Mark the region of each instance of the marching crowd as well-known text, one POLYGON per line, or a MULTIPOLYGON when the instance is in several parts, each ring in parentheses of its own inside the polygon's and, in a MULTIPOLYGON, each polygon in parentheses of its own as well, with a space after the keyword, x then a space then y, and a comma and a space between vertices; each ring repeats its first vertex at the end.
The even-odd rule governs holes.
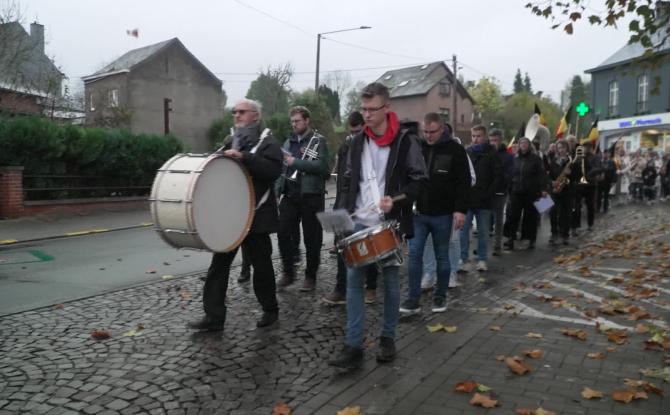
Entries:
MULTIPOLYGON (((458 272, 488 272, 489 245, 494 256, 508 250, 535 248, 540 223, 539 200, 550 201, 551 235, 549 244, 569 244, 582 227, 582 209, 586 211, 586 230, 593 230, 596 211, 608 212, 611 193, 615 203, 666 200, 670 194, 670 157, 650 151, 628 154, 618 144, 596 154, 592 141, 580 145, 574 135, 551 143, 549 131, 534 119, 533 127, 507 145, 503 132, 478 125, 471 128, 471 144, 466 147, 438 113, 427 113, 421 124, 401 122, 391 108, 389 90, 380 83, 369 84, 361 92, 361 108, 348 116, 349 133, 337 150, 334 172, 337 177, 334 210, 344 209, 354 222, 354 233, 374 229, 390 229, 409 245, 405 262, 401 244, 394 253, 359 264, 347 262, 342 254, 352 233, 334 235, 336 248, 330 252, 338 258, 335 288, 321 299, 331 305, 346 304, 347 323, 343 350, 328 363, 333 366, 352 369, 362 364, 365 332, 365 304, 377 301, 377 281, 383 291, 382 327, 378 344, 377 362, 390 362, 396 357, 395 334, 399 315, 420 313, 422 292, 432 288, 431 311, 437 313, 447 310, 447 290, 458 285, 458 272), (407 291, 401 301, 399 267, 407 266, 408 276, 407 291), (476 243, 471 248, 471 233, 476 243)), ((318 275, 324 230, 316 215, 325 209, 325 182, 330 177, 328 141, 312 128, 310 110, 299 105, 289 111, 293 134, 281 145, 272 135, 262 133, 260 104, 246 99, 237 103, 233 110, 235 129, 219 152, 243 163, 252 178, 257 204, 251 230, 242 243, 243 265, 238 282, 253 280, 254 291, 263 311, 257 327, 271 326, 279 319, 276 287, 288 287, 298 280, 296 263, 300 261, 300 224, 305 248, 306 268, 300 291, 315 291, 318 275), (281 277, 275 282, 270 234, 277 232, 281 259, 281 277)), ((222 331, 226 317, 226 293, 235 250, 225 253, 214 253, 203 290, 204 317, 188 324, 194 330, 222 331)), ((360 255, 368 254, 366 246, 357 246, 360 255)))

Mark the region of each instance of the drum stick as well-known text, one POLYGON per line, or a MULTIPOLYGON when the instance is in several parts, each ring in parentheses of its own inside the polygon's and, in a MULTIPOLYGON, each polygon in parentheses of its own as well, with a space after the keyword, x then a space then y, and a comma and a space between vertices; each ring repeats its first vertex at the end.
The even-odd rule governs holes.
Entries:
MULTIPOLYGON (((353 218, 355 216, 377 208, 377 205, 373 204, 371 204, 358 210, 349 215, 349 216, 353 218)), ((392 197, 392 200, 394 203, 398 201, 404 200, 407 196, 403 193, 392 197)))

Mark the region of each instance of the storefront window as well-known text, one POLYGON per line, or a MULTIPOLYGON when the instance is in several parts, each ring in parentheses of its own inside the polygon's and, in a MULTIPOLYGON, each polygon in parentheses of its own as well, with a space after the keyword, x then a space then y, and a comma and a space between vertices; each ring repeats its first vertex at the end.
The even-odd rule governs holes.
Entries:
POLYGON ((611 81, 609 85, 609 101, 608 112, 609 116, 614 116, 618 115, 618 108, 619 94, 618 81, 611 81))

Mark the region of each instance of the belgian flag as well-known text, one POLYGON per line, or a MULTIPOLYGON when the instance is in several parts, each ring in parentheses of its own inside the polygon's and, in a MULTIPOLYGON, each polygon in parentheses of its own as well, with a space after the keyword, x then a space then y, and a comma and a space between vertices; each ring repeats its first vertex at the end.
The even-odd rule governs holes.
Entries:
POLYGON ((568 131, 572 110, 572 105, 570 105, 567 111, 561 119, 555 134, 556 139, 562 139, 568 131))
POLYGON ((535 103, 534 109, 534 113, 539 115, 539 120, 540 124, 546 127, 547 126, 546 121, 537 103, 535 103))
POLYGON ((514 136, 510 142, 507 147, 507 152, 511 154, 513 151, 513 144, 519 139, 525 136, 525 122, 522 121, 522 123, 519 130, 515 136, 514 136))

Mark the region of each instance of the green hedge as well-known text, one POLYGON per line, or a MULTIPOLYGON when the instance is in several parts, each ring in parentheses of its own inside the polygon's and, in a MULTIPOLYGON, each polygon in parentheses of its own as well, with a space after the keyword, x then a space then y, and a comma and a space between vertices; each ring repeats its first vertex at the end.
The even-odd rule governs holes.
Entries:
POLYGON ((150 134, 133 134, 127 130, 92 128, 58 124, 40 117, 0 117, 0 165, 25 166, 24 175, 81 175, 102 176, 117 179, 126 179, 129 183, 140 184, 150 184, 158 168, 168 159, 175 154, 183 151, 183 145, 176 137, 150 134))

